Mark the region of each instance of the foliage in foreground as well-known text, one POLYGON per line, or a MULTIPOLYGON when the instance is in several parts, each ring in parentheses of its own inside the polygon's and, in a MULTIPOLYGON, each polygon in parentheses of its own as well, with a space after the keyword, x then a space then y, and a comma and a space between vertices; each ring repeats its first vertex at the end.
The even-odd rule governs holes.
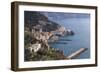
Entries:
POLYGON ((63 55, 63 51, 61 50, 57 50, 53 48, 49 48, 51 49, 42 49, 37 52, 32 52, 32 53, 28 50, 29 49, 25 50, 25 61, 38 61, 51 60, 58 60, 65 59, 67 58, 63 55))

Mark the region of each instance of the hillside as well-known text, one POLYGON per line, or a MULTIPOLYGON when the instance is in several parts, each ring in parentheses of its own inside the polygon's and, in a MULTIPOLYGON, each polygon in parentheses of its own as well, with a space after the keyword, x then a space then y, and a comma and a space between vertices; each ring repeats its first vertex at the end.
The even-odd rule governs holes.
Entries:
POLYGON ((63 51, 61 50, 57 50, 52 47, 49 46, 48 41, 50 41, 54 42, 58 40, 59 38, 60 37, 66 35, 71 35, 75 34, 69 29, 68 29, 53 21, 50 21, 49 18, 40 12, 26 11, 24 13, 25 20, 24 18, 25 22, 24 21, 25 25, 24 23, 25 27, 24 36, 25 34, 24 38, 25 44, 24 42, 25 48, 25 61, 29 61, 42 60, 49 60, 47 59, 54 60, 61 59, 65 59, 67 58, 63 55, 63 51))

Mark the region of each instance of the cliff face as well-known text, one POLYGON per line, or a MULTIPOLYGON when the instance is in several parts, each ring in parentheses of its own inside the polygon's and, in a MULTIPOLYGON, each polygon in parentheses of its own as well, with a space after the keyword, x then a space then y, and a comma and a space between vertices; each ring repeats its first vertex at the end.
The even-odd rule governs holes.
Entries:
POLYGON ((29 11, 25 11, 24 15, 25 13, 24 18, 25 16, 25 27, 28 27, 31 31, 33 28, 36 29, 38 32, 41 28, 43 32, 49 32, 55 30, 60 27, 60 25, 54 22, 49 20, 48 17, 47 17, 44 15, 38 12, 35 12, 31 11, 33 12, 29 11))

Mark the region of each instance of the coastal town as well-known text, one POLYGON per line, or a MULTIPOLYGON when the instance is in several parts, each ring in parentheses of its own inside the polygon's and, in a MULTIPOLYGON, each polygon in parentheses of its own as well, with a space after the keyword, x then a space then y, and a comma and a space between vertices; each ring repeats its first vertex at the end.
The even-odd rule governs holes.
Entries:
POLYGON ((25 22, 24 34, 25 38, 24 36, 25 41, 24 46, 25 44, 25 61, 36 61, 51 60, 59 60, 64 59, 69 59, 73 58, 73 55, 75 56, 76 55, 85 50, 84 48, 79 50, 79 51, 74 54, 73 54, 67 58, 67 57, 65 54, 64 56, 63 50, 59 50, 50 46, 49 43, 50 42, 52 43, 59 40, 60 37, 65 36, 73 36, 75 33, 70 29, 66 28, 62 26, 60 25, 62 24, 58 24, 52 21, 51 21, 45 16, 44 15, 37 12, 30 12, 28 13, 27 13, 25 17, 26 17, 25 22), (34 15, 33 18, 30 19, 29 17, 30 15, 34 15), (33 21, 30 21, 31 20, 33 21))

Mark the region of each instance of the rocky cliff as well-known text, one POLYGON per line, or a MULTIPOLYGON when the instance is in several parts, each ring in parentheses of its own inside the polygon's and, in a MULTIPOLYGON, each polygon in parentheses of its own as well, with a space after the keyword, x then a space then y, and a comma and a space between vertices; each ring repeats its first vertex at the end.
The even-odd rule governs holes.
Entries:
POLYGON ((38 12, 25 11, 24 15, 25 19, 25 27, 28 27, 30 30, 35 29, 38 31, 41 29, 43 32, 49 32, 55 30, 60 27, 60 25, 54 22, 49 20, 48 17, 47 17, 44 15, 38 12))

